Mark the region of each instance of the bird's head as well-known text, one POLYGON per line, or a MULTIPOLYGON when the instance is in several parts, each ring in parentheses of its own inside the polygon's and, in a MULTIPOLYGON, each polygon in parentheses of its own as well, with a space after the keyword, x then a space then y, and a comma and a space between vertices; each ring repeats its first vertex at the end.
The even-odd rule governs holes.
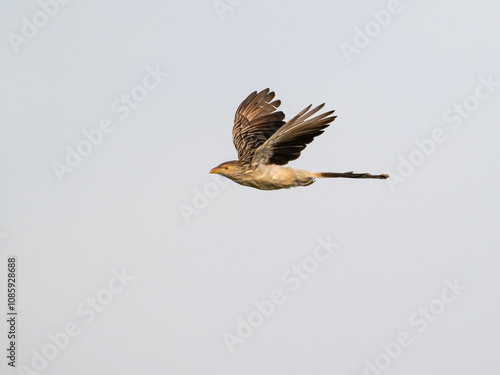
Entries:
POLYGON ((232 176, 236 174, 240 171, 241 167, 241 163, 238 161, 228 161, 230 162, 225 162, 214 168, 210 170, 209 174, 219 174, 228 177, 232 176))

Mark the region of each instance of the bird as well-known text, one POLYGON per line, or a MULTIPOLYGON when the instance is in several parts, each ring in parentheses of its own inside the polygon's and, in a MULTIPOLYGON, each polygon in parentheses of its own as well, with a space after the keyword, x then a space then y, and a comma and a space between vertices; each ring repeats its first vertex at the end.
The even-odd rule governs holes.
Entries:
POLYGON ((388 179, 388 174, 373 175, 368 173, 355 173, 351 171, 342 173, 330 172, 313 172, 299 169, 295 169, 285 166, 289 162, 297 159, 303 150, 333 122, 337 116, 332 116, 334 110, 325 112, 314 117, 324 106, 324 103, 312 109, 312 103, 287 122, 284 121, 285 115, 282 111, 276 111, 281 104, 280 100, 273 101, 275 94, 268 88, 259 92, 254 91, 241 103, 236 112, 232 132, 232 139, 238 155, 238 160, 225 162, 210 170, 209 174, 219 174, 241 185, 263 190, 271 190, 284 189, 301 186, 308 186, 315 182, 315 178, 348 178, 371 179, 388 179))

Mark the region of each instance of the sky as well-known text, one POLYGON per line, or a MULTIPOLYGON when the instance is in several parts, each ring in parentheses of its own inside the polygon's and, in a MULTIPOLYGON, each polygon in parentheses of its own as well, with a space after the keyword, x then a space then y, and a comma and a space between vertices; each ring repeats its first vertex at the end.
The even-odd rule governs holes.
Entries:
POLYGON ((500 327, 498 218, 500 66, 500 3, 489 0, 478 5, 467 1, 264 1, 226 0, 147 2, 43 0, 23 3, 3 1, 0 5, 0 176, 0 332, 3 354, 0 364, 1 374, 346 374, 350 375, 495 373, 499 371, 500 327), (312 171, 390 173, 389 180, 319 179, 312 186, 276 191, 259 191, 207 173, 220 163, 238 158, 230 137, 236 107, 253 91, 273 89, 288 120, 311 103, 335 110, 338 119, 289 166, 312 171))

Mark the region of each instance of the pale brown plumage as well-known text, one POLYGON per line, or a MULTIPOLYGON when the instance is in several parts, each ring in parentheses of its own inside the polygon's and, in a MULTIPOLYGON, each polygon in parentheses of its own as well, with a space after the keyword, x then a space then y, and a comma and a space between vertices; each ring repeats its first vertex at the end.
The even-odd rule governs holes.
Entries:
POLYGON ((311 118, 315 114, 325 106, 322 104, 311 110, 311 104, 285 124, 283 112, 277 110, 281 103, 279 100, 273 101, 275 94, 268 89, 258 92, 253 92, 241 103, 236 112, 233 130, 233 142, 238 153, 239 160, 224 163, 212 169, 209 173, 218 173, 240 184, 266 190, 270 190, 300 186, 306 186, 312 184, 317 177, 371 178, 380 179, 389 178, 386 174, 376 175, 348 172, 344 173, 318 172, 311 172, 282 166, 293 160, 297 159, 305 148, 314 138, 322 133, 337 116, 332 116, 335 111, 329 111, 311 118))

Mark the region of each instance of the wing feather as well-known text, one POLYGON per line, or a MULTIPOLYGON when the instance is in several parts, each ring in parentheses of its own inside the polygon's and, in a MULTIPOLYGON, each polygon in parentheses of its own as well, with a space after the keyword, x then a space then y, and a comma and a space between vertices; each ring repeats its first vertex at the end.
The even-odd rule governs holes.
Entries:
POLYGON ((241 103, 236 112, 232 134, 234 144, 238 153, 239 160, 245 162, 250 162, 256 150, 263 144, 285 123, 283 120, 285 116, 282 111, 275 111, 282 103, 278 100, 273 101, 275 94, 268 89, 266 89, 258 93, 256 91, 252 93, 241 103))
POLYGON ((283 165, 298 158, 307 145, 312 142, 315 137, 323 133, 324 129, 329 126, 330 123, 335 120, 336 116, 331 116, 335 111, 329 111, 312 118, 310 118, 325 106, 322 104, 310 111, 311 105, 310 105, 300 112, 293 118, 281 127, 262 144, 253 154, 252 163, 261 164, 274 164, 283 165))

